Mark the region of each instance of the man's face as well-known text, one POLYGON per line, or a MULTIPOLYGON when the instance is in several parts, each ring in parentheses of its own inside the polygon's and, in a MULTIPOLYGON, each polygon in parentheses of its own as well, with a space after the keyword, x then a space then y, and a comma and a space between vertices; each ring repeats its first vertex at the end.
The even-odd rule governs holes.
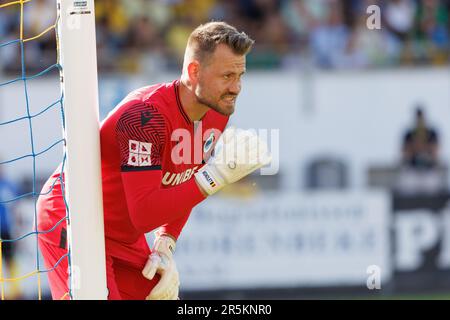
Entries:
POLYGON ((198 77, 198 83, 195 92, 198 102, 207 106, 221 114, 228 116, 233 114, 237 97, 241 90, 241 76, 246 72, 246 62, 245 55, 237 55, 226 45, 220 44, 216 49, 212 56, 206 59, 204 63, 200 65, 198 77))

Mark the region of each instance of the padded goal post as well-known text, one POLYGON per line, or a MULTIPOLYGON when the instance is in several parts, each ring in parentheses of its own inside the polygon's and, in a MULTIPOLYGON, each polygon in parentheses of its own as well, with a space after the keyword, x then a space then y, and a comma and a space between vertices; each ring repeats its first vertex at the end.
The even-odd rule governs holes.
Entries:
POLYGON ((73 0, 58 0, 58 26, 59 60, 61 67, 61 85, 64 98, 63 103, 65 114, 65 133, 67 161, 65 170, 66 186, 66 200, 68 205, 69 217, 68 222, 69 258, 71 298, 75 300, 82 299, 107 299, 105 256, 105 247, 101 179, 98 85, 95 23, 94 0, 77 1, 73 0))
MULTIPOLYGON (((107 299, 104 226, 102 200, 97 66, 94 1, 58 0, 48 0, 47 12, 53 8, 55 20, 37 32, 26 29, 28 18, 40 19, 42 12, 34 12, 37 0, 0 0, 0 61, 9 54, 10 59, 16 55, 17 67, 11 59, 12 68, 17 68, 20 75, 16 75, 13 69, 11 79, 4 80, 2 72, 5 65, 0 64, 0 88, 3 94, 8 92, 9 102, 1 105, 4 118, 0 119, 0 128, 2 137, 22 136, 24 140, 4 139, 1 151, 8 151, 12 154, 1 155, 0 164, 1 171, 12 171, 31 181, 25 190, 17 190, 4 179, 0 176, 0 294, 0 300, 20 297, 18 288, 27 280, 37 278, 38 300, 42 298, 41 276, 54 271, 62 260, 68 259, 69 271, 69 291, 61 299, 107 299), (39 196, 51 192, 56 182, 41 194, 38 179, 45 174, 37 171, 37 161, 57 147, 63 149, 63 164, 65 179, 63 186, 67 215, 49 230, 37 230, 36 200, 39 196), (47 270, 42 266, 38 249, 38 235, 52 232, 64 219, 67 223, 69 251, 47 270), (59 99, 44 108, 37 103, 31 103, 30 82, 38 83, 53 71, 59 71, 60 85, 55 81, 56 91, 61 91, 59 99), (42 71, 35 73, 26 65, 33 52, 27 45, 51 38, 53 31, 56 35, 57 61, 46 68, 38 57, 33 61, 34 67, 42 71), (46 143, 39 125, 46 121, 55 121, 44 117, 52 111, 60 109, 60 122, 56 127, 64 136, 46 143), (27 228, 14 231, 13 218, 17 208, 34 224, 32 232, 27 228), (34 250, 25 253, 22 249, 19 260, 25 256, 27 263, 16 269, 12 248, 26 248, 34 241, 34 250)), ((30 297, 30 289, 22 297, 30 297)), ((47 127, 54 127, 52 122, 47 127)))

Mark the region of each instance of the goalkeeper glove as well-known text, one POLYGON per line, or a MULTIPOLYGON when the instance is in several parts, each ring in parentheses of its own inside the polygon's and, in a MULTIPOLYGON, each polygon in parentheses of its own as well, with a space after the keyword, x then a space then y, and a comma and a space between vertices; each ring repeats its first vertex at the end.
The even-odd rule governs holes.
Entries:
POLYGON ((262 140, 253 131, 237 130, 234 128, 227 128, 219 139, 214 150, 214 154, 205 165, 194 175, 197 182, 208 195, 212 195, 227 185, 235 182, 248 175, 254 171, 270 163, 272 158, 268 150, 267 144, 262 140))
POLYGON ((151 281, 157 272, 161 276, 159 281, 146 298, 146 300, 177 300, 179 293, 179 276, 173 256, 173 253, 175 249, 175 242, 171 237, 162 235, 156 238, 152 252, 142 272, 145 277, 151 281))

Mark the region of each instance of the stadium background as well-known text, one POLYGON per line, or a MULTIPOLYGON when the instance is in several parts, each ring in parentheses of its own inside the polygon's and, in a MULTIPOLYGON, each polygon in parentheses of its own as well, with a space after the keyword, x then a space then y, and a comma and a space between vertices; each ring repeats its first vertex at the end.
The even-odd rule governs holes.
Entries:
MULTIPOLYGON (((178 77, 187 36, 196 25, 211 20, 224 20, 243 30, 256 40, 255 48, 248 57, 248 72, 232 123, 243 128, 267 129, 278 154, 278 174, 270 176, 252 176, 197 207, 179 240, 177 254, 182 286, 182 298, 400 298, 446 298, 450 291, 450 218, 448 161, 450 157, 450 71, 449 66, 450 0, 393 0, 389 1, 341 0, 241 0, 231 1, 209 0, 96 0, 100 109, 102 119, 130 90, 154 82, 169 81, 178 77), (405 133, 414 123, 415 111, 419 106, 424 110, 427 123, 438 132, 438 162, 432 168, 409 168, 402 161, 402 146, 405 133), (381 7, 381 30, 369 30, 367 7, 373 3, 381 7), (368 289, 368 279, 381 284, 381 289, 368 289)), ((37 73, 56 63, 55 34, 50 32, 25 45, 25 63, 30 74, 37 73)), ((29 83, 28 92, 31 109, 37 111, 59 99, 59 76, 56 68, 29 83)), ((25 31, 29 36, 38 34, 56 21, 55 0, 33 0, 25 5, 25 31)), ((0 128, 0 160, 9 159, 27 153, 29 133, 25 125, 17 123, 0 128)), ((36 119, 33 124, 37 149, 61 138, 61 116, 57 108, 36 119)), ((3 180, 14 184, 18 194, 27 194, 34 182, 29 158, 0 166, 3 180)), ((25 198, 7 204, 13 235, 19 236, 33 229, 33 199, 25 198)), ((18 83, 0 88, 0 122, 19 117, 23 112, 23 89, 18 83)), ((16 78, 23 68, 18 46, 0 47, 0 84, 16 78)), ((18 9, 13 6, 0 9, 0 43, 16 39, 20 29, 18 9)), ((14 244, 17 274, 26 274, 36 257, 35 239, 25 239, 14 244)), ((37 160, 37 190, 61 160, 62 145, 57 145, 37 160)), ((28 278, 7 287, 17 298, 36 299, 36 279, 28 278)), ((49 294, 43 277, 45 298, 49 294)))

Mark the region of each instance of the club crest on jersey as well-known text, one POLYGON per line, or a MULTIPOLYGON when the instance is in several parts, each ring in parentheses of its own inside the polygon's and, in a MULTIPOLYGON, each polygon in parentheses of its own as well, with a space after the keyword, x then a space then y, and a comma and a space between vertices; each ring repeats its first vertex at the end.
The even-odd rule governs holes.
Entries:
POLYGON ((205 142, 203 150, 205 154, 206 153, 211 149, 211 148, 213 144, 215 136, 214 138, 214 133, 213 131, 205 142))
POLYGON ((129 154, 128 165, 136 167, 140 167, 151 166, 151 150, 152 144, 150 143, 142 142, 133 140, 129 140, 129 154))

